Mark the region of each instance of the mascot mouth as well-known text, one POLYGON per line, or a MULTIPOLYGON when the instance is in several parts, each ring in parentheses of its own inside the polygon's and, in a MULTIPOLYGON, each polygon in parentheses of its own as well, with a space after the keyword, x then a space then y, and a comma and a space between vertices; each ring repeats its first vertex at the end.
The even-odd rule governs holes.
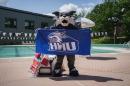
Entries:
POLYGON ((68 23, 68 21, 67 20, 63 20, 62 23, 68 23))

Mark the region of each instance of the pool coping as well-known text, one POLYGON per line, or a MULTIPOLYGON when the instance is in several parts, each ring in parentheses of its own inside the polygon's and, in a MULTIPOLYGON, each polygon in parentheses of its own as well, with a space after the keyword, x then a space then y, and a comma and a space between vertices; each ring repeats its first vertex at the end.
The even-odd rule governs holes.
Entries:
MULTIPOLYGON (((83 56, 88 56, 95 55, 99 55, 102 54, 100 55, 105 54, 113 54, 126 53, 130 53, 130 49, 128 48, 129 49, 125 48, 115 47, 117 48, 111 47, 107 47, 103 46, 103 47, 98 46, 100 47, 95 46, 91 48, 92 50, 92 48, 95 49, 100 49, 104 50, 102 49, 107 50, 114 50, 116 52, 112 53, 93 53, 90 55, 80 55, 83 56)), ((29 58, 33 58, 35 56, 22 56, 18 58, 16 57, 10 56, 12 57, 0 57, 0 59, 18 59, 29 58)), ((1 46, 36 46, 34 45, 0 45, 1 46)), ((96 44, 99 45, 101 44, 96 44)), ((110 45, 109 43, 108 45, 110 45)))

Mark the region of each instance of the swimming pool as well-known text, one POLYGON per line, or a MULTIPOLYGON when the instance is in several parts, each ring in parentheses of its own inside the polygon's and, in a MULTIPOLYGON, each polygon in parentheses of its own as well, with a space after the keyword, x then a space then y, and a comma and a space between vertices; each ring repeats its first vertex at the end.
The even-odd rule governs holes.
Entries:
MULTIPOLYGON (((25 57, 29 57, 34 56, 35 50, 35 46, 33 45, 1 45, 0 48, 0 58, 7 58, 18 57, 16 58, 25 57)), ((118 44, 119 45, 115 44, 117 45, 111 44, 93 44, 92 47, 91 52, 92 54, 101 53, 117 53, 123 51, 123 49, 127 48, 123 46, 124 45, 118 44)))

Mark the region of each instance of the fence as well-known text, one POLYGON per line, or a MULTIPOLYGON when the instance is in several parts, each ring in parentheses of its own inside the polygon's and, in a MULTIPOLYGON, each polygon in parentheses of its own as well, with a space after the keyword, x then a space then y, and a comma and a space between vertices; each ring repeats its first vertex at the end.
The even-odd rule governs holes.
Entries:
POLYGON ((36 34, 34 33, 13 33, 9 32, 11 33, 4 32, 0 32, 0 44, 34 44, 34 42, 36 34))
MULTIPOLYGON (((34 44, 35 42, 35 38, 36 34, 34 33, 26 33, 20 32, 22 33, 18 33, 8 32, 10 33, 6 32, 0 32, 0 42, 1 46, 3 44, 34 44)), ((96 37, 107 36, 108 35, 107 32, 93 32, 92 34, 91 32, 91 37, 96 37)))
POLYGON ((108 33, 106 32, 92 32, 91 35, 91 37, 97 37, 108 36, 108 33))

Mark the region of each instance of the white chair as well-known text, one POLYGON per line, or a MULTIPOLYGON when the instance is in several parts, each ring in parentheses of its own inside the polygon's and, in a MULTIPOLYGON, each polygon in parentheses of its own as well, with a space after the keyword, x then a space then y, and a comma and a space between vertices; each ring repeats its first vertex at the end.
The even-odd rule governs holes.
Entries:
POLYGON ((105 36, 109 35, 107 34, 109 33, 105 32, 105 36))
POLYGON ((95 34, 91 33, 91 37, 95 36, 93 35, 95 34))

